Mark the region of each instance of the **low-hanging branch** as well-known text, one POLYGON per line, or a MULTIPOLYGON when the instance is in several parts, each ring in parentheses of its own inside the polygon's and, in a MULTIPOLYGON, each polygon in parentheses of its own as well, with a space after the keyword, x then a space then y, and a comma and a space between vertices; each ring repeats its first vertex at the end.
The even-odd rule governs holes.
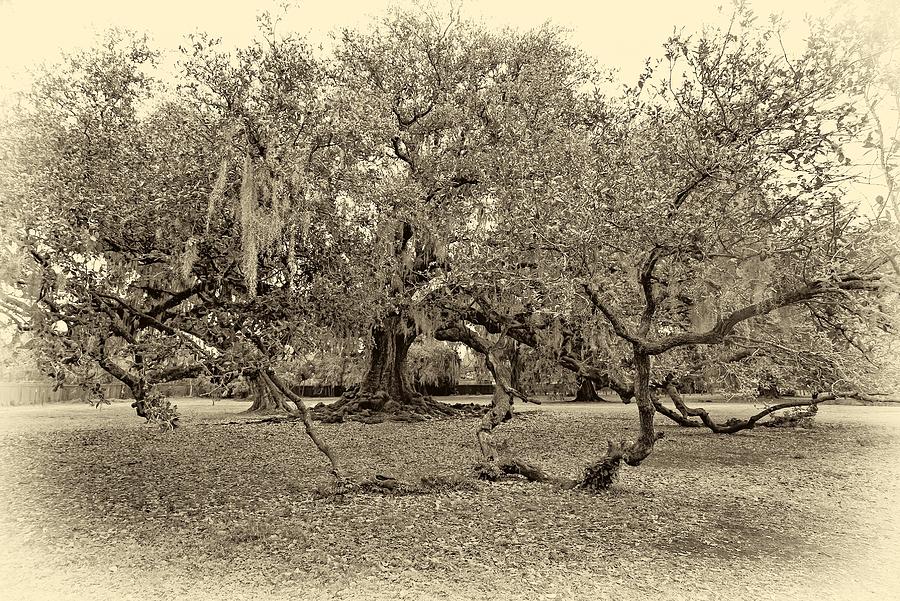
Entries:
MULTIPOLYGON (((169 325, 132 306, 119 297, 106 294, 95 294, 96 298, 112 301, 138 319, 143 321, 146 325, 164 334, 172 335, 186 342, 191 348, 207 357, 211 358, 210 349, 220 356, 222 352, 209 345, 198 336, 192 332, 169 325)), ((121 323, 117 323, 115 314, 106 311, 112 320, 112 325, 115 332, 133 345, 136 341, 127 329, 121 323)), ((108 307, 105 301, 104 306, 108 307)))
MULTIPOLYGON (((462 320, 485 328, 488 332, 496 334, 502 333, 516 341, 531 348, 538 348, 540 344, 540 329, 550 327, 550 323, 535 324, 524 315, 513 317, 496 312, 484 298, 475 296, 479 308, 468 307, 464 310, 451 308, 462 320)), ((560 351, 558 358, 559 365, 578 376, 593 381, 597 387, 613 389, 626 404, 633 396, 633 384, 619 378, 608 370, 590 365, 568 352, 560 351)), ((580 342, 574 332, 571 337, 577 346, 580 342)))
POLYGON ((320 438, 312 422, 311 415, 303 400, 286 386, 276 374, 271 369, 264 369, 260 372, 264 381, 273 393, 282 395, 290 400, 295 404, 304 424, 305 431, 320 452, 326 456, 332 466, 332 473, 337 480, 344 480, 341 468, 336 456, 327 443, 320 438))
POLYGON ((866 393, 858 391, 852 392, 839 393, 833 392, 817 393, 814 397, 817 403, 843 398, 854 399, 869 403, 884 402, 892 402, 891 394, 887 392, 872 392, 866 393))
POLYGON ((109 358, 106 349, 106 339, 101 336, 98 348, 98 353, 96 358, 99 365, 108 373, 125 384, 136 394, 143 389, 143 383, 140 377, 128 372, 109 358))
POLYGON ((758 424, 759 420, 776 412, 791 408, 816 406, 820 403, 829 400, 825 395, 807 400, 792 401, 769 406, 746 419, 738 419, 732 418, 723 423, 716 422, 705 409, 688 407, 676 386, 671 382, 667 382, 663 388, 676 407, 677 413, 664 405, 658 400, 654 400, 654 406, 658 412, 684 427, 705 427, 717 434, 732 434, 740 431, 752 429, 757 425, 764 425, 765 422, 758 424), (699 422, 691 418, 700 418, 699 422))
POLYGON ((484 357, 487 368, 494 377, 497 384, 509 395, 520 399, 525 402, 540 405, 541 401, 533 398, 514 387, 510 381, 498 372, 497 365, 498 359, 493 351, 489 342, 462 324, 456 324, 437 329, 434 335, 436 339, 464 344, 484 357))

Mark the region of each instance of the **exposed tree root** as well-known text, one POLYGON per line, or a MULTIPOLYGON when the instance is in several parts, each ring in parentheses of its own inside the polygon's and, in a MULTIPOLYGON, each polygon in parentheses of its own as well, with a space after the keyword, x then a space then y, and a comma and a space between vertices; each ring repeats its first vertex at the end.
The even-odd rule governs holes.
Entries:
POLYGON ((598 461, 589 465, 585 469, 581 478, 574 487, 596 492, 608 489, 617 480, 627 445, 626 441, 616 444, 609 441, 606 455, 598 461))
MULTIPOLYGON (((302 421, 302 417, 298 413, 290 414, 281 414, 279 413, 257 419, 247 419, 218 422, 211 422, 195 424, 197 426, 212 426, 235 425, 277 424, 289 423, 293 422, 302 421)), ((240 415, 249 415, 246 411, 237 414, 240 415)))
POLYGON ((270 421, 277 421, 278 418, 289 421, 291 418, 292 414, 296 413, 296 409, 292 407, 286 407, 277 409, 273 408, 253 409, 247 409, 238 413, 239 415, 256 416, 264 417, 269 416, 276 419, 270 421))
POLYGON ((339 423, 350 420, 365 423, 379 423, 387 421, 413 422, 436 418, 466 417, 479 416, 485 411, 485 406, 459 403, 449 404, 436 401, 429 396, 413 395, 405 402, 401 403, 392 399, 385 391, 379 391, 372 394, 360 393, 351 391, 347 393, 336 402, 330 405, 320 403, 311 409, 313 417, 325 423, 339 423))

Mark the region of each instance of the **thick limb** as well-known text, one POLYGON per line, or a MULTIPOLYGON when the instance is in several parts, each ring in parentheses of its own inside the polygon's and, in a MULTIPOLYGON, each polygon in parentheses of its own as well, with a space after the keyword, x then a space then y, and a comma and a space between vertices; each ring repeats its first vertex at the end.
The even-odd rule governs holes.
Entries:
POLYGON ((461 324, 439 329, 434 336, 439 339, 461 342, 484 356, 486 366, 494 378, 494 391, 490 409, 483 417, 476 431, 476 437, 483 461, 475 468, 483 479, 495 480, 504 474, 518 474, 535 481, 544 481, 548 479, 542 470, 520 459, 510 456, 494 437, 496 427, 513 418, 513 401, 517 397, 527 402, 539 404, 537 400, 531 398, 519 390, 513 376, 512 356, 514 341, 504 336, 498 343, 494 343, 461 324))
POLYGON ((635 387, 634 394, 639 413, 640 427, 639 435, 636 441, 627 447, 622 458, 625 463, 632 466, 637 466, 652 452, 655 441, 662 436, 655 431, 654 424, 655 409, 650 391, 650 376, 651 360, 650 356, 636 353, 634 358, 635 368, 635 387))
POLYGON ((581 479, 575 486, 592 490, 603 490, 609 488, 616 478, 623 462, 631 466, 638 466, 651 454, 655 443, 663 434, 655 432, 654 421, 655 407, 650 388, 650 356, 636 353, 634 358, 635 370, 634 396, 639 412, 640 430, 637 439, 630 443, 623 441, 618 444, 608 440, 607 452, 601 459, 587 467, 581 479))
POLYGON ((665 391, 677 409, 677 413, 663 406, 661 402, 657 401, 656 406, 660 412, 680 425, 687 427, 705 427, 717 434, 731 434, 753 428, 757 425, 764 425, 768 422, 760 422, 761 419, 776 412, 792 408, 816 406, 820 403, 834 396, 821 395, 809 400, 791 401, 770 406, 745 419, 732 418, 722 423, 716 422, 704 408, 693 408, 686 405, 677 387, 671 382, 666 382, 665 391))

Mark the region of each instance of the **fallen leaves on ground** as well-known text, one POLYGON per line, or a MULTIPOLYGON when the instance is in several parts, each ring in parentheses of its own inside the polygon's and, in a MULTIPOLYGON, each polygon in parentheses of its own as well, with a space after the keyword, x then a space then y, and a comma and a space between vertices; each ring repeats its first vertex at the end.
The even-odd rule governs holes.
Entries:
MULTIPOLYGON (((640 468, 626 470, 610 492, 595 494, 514 480, 493 484, 465 480, 477 458, 473 418, 403 424, 322 424, 318 428, 354 477, 367 478, 378 472, 409 482, 436 476, 465 484, 430 494, 355 493, 323 497, 317 493, 332 482, 326 465, 298 423, 231 424, 240 406, 179 399, 184 426, 174 434, 161 434, 132 417, 126 407, 115 405, 100 414, 70 406, 8 411, 0 432, 3 574, 15 574, 5 587, 25 598, 176 598, 535 599, 659 599, 882 598, 898 584, 896 505, 900 440, 900 410, 878 409, 878 419, 855 419, 865 408, 824 407, 814 429, 790 431, 763 428, 731 437, 661 424, 665 435, 652 457, 640 468)), ((510 447, 554 476, 573 478, 606 449, 606 441, 635 435, 634 407, 558 405, 533 412, 500 427, 510 447)))

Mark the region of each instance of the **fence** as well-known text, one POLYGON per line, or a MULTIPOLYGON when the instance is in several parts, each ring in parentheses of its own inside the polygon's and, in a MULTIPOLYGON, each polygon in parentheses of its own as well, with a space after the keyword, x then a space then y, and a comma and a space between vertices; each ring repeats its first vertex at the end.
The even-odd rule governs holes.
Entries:
MULTIPOLYGON (((0 406, 12 406, 85 401, 93 397, 92 392, 78 385, 63 385, 55 388, 54 382, 0 382, 0 406)), ((159 391, 168 396, 192 396, 195 391, 195 384, 190 381, 179 383, 160 385, 156 387, 159 391)), ((126 399, 133 398, 128 387, 120 383, 108 383, 99 385, 101 390, 106 398, 113 399, 126 399)))
MULTIPOLYGON (((54 382, 38 381, 20 381, 16 382, 0 382, 0 406, 13 406, 84 401, 95 398, 92 392, 77 385, 71 384, 55 387, 54 382)), ((169 397, 187 397, 205 395, 218 396, 224 391, 220 388, 214 388, 207 383, 187 380, 177 383, 158 385, 154 388, 169 397)), ((482 395, 493 393, 493 385, 489 383, 462 383, 447 391, 424 390, 429 394, 482 395)), ((308 398, 341 396, 345 389, 341 386, 311 385, 293 386, 294 391, 303 397, 308 398)), ((128 387, 120 383, 106 383, 99 385, 104 397, 110 399, 130 399, 132 396, 128 387)), ((236 398, 246 397, 247 391, 243 389, 232 395, 236 398)))

